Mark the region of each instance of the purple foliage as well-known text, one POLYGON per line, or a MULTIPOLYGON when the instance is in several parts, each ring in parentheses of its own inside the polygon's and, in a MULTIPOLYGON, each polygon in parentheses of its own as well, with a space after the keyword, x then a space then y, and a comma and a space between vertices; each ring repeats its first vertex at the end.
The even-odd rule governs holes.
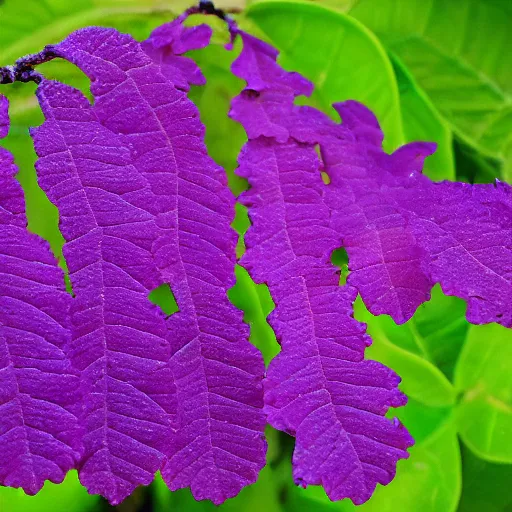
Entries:
POLYGON ((377 362, 364 360, 364 350, 371 342, 364 325, 354 320, 352 304, 358 291, 352 286, 339 287, 339 274, 329 261, 331 252, 339 246, 339 235, 330 224, 330 212, 324 197, 325 189, 320 176, 321 165, 313 144, 306 144, 290 136, 290 130, 315 130, 315 118, 311 123, 289 122, 288 116, 293 116, 293 97, 308 89, 308 83, 296 75, 285 73, 275 62, 277 52, 242 32, 244 47, 232 70, 247 81, 247 88, 234 103, 231 115, 246 126, 250 139, 242 151, 238 173, 249 180, 250 188, 240 199, 248 207, 252 225, 245 238, 247 250, 241 262, 258 282, 267 282, 277 308, 268 318, 283 349, 270 365, 265 384, 265 404, 270 424, 297 437, 293 461, 295 482, 301 485, 322 484, 332 501, 348 497, 359 504, 369 499, 377 483, 387 484, 393 479, 397 460, 408 456, 406 450, 412 443, 411 437, 397 420, 392 421, 384 417, 388 409, 405 404, 405 396, 396 388, 400 380, 395 373, 377 362), (268 130, 252 138, 251 126, 258 123, 251 114, 251 103, 269 119, 268 130), (282 115, 279 101, 285 101, 282 115))
POLYGON ((142 46, 145 51, 160 67, 161 73, 169 79, 177 89, 188 91, 191 85, 203 85, 207 82, 202 72, 195 62, 190 58, 182 56, 186 52, 208 46, 212 33, 211 27, 204 25, 188 27, 183 26, 184 17, 182 16, 171 22, 161 25, 154 30, 147 41, 142 42, 142 46))
POLYGON ((46 121, 41 127, 31 130, 39 160, 36 164, 40 185, 60 211, 60 227, 66 242, 63 251, 75 297, 71 309, 72 337, 70 352, 73 363, 81 372, 83 409, 80 420, 86 431, 84 438, 85 451, 79 465, 79 477, 90 492, 102 494, 113 503, 118 503, 132 492, 138 484, 150 484, 163 459, 163 452, 170 433, 170 415, 175 409, 173 377, 169 367, 170 349, 164 316, 148 300, 148 293, 162 282, 152 256, 152 248, 162 231, 153 214, 144 208, 155 200, 149 185, 132 164, 130 151, 116 135, 101 125, 92 107, 82 93, 64 84, 45 80, 39 86, 37 93, 46 121))
MULTIPOLYGON (((358 292, 373 314, 390 314, 397 323, 406 322, 429 297, 433 284, 440 283, 445 293, 467 300, 467 319, 474 323, 498 322, 512 328, 512 188, 505 184, 432 183, 422 172, 423 160, 435 150, 435 144, 412 142, 389 155, 382 151, 383 134, 373 113, 354 100, 334 105, 344 123, 336 123, 315 108, 295 106, 295 97, 312 93, 313 85, 301 75, 280 68, 275 48, 236 28, 234 22, 207 2, 157 29, 142 44, 114 30, 95 27, 76 31, 63 41, 0 71, 6 82, 32 80, 38 83, 37 96, 46 121, 31 131, 39 159, 36 165, 40 185, 58 209, 73 297, 65 292, 63 275, 45 242, 28 232, 22 191, 16 180, 12 155, 0 148, 0 434, 0 483, 36 493, 47 479, 60 483, 68 470, 75 467, 88 490, 118 504, 140 484, 149 484, 159 468, 170 490, 190 487, 195 498, 221 503, 255 481, 265 462, 265 414, 271 426, 297 437, 293 460, 295 482, 300 485, 323 485, 331 500, 350 498, 356 505, 369 499, 378 483, 389 484, 413 440, 398 420, 385 418, 389 409, 406 403, 397 374, 380 363, 363 359, 370 341, 365 325, 353 318, 353 304, 358 292), (205 84, 201 69, 183 53, 208 46, 212 32, 208 26, 184 27, 187 15, 206 11, 226 19, 233 38, 240 35, 244 47, 231 70, 248 84, 233 102, 230 115, 244 126, 249 139, 239 158, 238 175, 248 179, 251 188, 240 197, 252 220, 242 261, 257 282, 268 284, 277 308, 268 318, 283 349, 270 365, 265 381, 262 355, 248 341, 248 327, 225 293, 233 286, 236 236, 231 227, 235 202, 222 169, 207 155, 199 112, 186 94, 191 85, 205 84), (71 61, 91 79, 92 104, 75 88, 43 78, 32 66, 57 57, 71 61), (164 284, 170 285, 180 310, 169 317, 148 301, 149 292, 164 284), (339 287, 339 273, 330 261, 332 251, 342 245, 348 253, 350 274, 346 285, 339 287), (329 184, 322 183, 322 171, 329 175, 329 184)), ((9 127, 7 100, 0 95, 0 138, 6 137, 9 127)))
POLYGON ((226 292, 233 284, 235 234, 230 227, 234 212, 234 200, 226 185, 225 173, 208 156, 203 142, 204 131, 196 108, 131 37, 106 29, 84 29, 73 34, 53 49, 56 54, 75 63, 92 78, 93 107, 80 93, 60 84, 42 81, 38 94, 47 122, 34 132, 41 185, 61 210, 65 250, 77 304, 74 323, 78 366, 86 372, 84 389, 89 413, 85 417, 90 430, 80 476, 90 490, 107 496, 114 504, 125 498, 138 483, 149 483, 161 463, 161 451, 166 455, 162 473, 172 490, 190 485, 195 497, 220 503, 254 480, 265 461, 262 377, 264 370, 261 354, 247 342, 247 327, 242 321, 242 313, 229 303, 226 292), (148 291, 163 283, 171 284, 180 310, 166 321, 147 300, 148 291), (174 428, 169 432, 166 416, 172 409, 173 377, 176 383, 178 404, 174 428), (103 435, 115 439, 117 443, 100 440, 99 427, 103 435), (75 285, 75 272, 85 272, 75 285), (112 412, 111 402, 123 409, 112 412), (123 415, 122 426, 116 422, 123 415))
MULTIPOLYGON (((47 243, 27 230, 23 192, 15 177, 17 171, 10 153, 0 147, 0 430, 0 485, 21 487, 29 494, 36 494, 47 479, 60 484, 68 470, 74 468, 82 450, 81 439, 76 415, 77 409, 79 379, 66 354, 70 339, 68 315, 71 297, 65 291, 63 272, 59 269, 47 243)), ((7 99, 0 95, 0 138, 7 136, 9 124, 7 99)))

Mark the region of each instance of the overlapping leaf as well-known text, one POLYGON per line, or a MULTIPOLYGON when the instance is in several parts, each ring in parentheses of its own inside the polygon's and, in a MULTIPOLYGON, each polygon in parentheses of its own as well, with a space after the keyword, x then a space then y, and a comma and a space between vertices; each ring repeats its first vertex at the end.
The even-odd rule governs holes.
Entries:
POLYGON ((37 91, 46 122, 32 132, 38 157, 37 168, 40 185, 60 211, 61 230, 66 241, 64 252, 75 297, 71 309, 72 332, 71 355, 74 364, 81 372, 83 403, 82 425, 87 429, 84 437, 85 451, 79 470, 81 481, 93 493, 103 494, 116 504, 132 492, 138 484, 150 483, 163 458, 162 452, 170 434, 169 414, 174 410, 174 384, 168 364, 171 355, 165 319, 148 300, 148 292, 162 282, 152 258, 152 246, 163 233, 154 216, 143 208, 155 200, 148 183, 131 164, 131 154, 117 136, 102 126, 88 100, 77 90, 59 83, 44 80, 37 91))
MULTIPOLYGON (((506 183, 478 187, 459 183, 433 183, 421 174, 424 159, 435 150, 435 144, 410 143, 389 156, 381 150, 383 136, 374 114, 353 100, 334 105, 344 122, 338 126, 313 108, 293 106, 294 97, 311 92, 311 85, 297 74, 285 72, 275 64, 276 50, 243 32, 244 50, 233 66, 233 72, 247 81, 247 88, 233 101, 231 115, 244 125, 250 140, 241 153, 239 175, 248 178, 252 189, 243 195, 243 203, 249 206, 253 226, 246 238, 248 251, 242 260, 257 281, 268 282, 278 308, 270 318, 284 349, 269 368, 265 400, 271 424, 297 436, 294 476, 299 483, 324 485, 332 500, 349 496, 357 503, 368 498, 377 482, 387 483, 396 459, 405 453, 397 450, 383 459, 352 442, 350 434, 362 435, 373 425, 370 419, 354 428, 353 416, 343 417, 347 406, 379 415, 401 402, 394 392, 366 394, 359 403, 356 385, 367 386, 368 368, 359 373, 344 367, 346 361, 361 361, 365 344, 362 328, 350 317, 356 289, 374 314, 390 314, 399 324, 409 319, 420 304, 427 300, 434 282, 440 282, 445 293, 464 298, 468 304, 467 319, 475 323, 498 322, 511 327, 512 281, 512 190, 506 183), (350 274, 345 288, 336 289, 337 280, 327 261, 332 251, 341 244, 348 251, 350 274), (323 185, 319 171, 326 171, 331 183, 323 185), (341 449, 355 449, 355 453, 339 455, 341 449), (315 146, 320 146, 321 163, 316 156, 315 146), (350 394, 344 386, 355 386, 350 394), (340 437, 347 429, 349 437, 340 437)), ((381 441, 403 449, 407 446, 407 439, 380 426, 381 441)), ((372 385, 390 390, 398 383, 374 369, 372 385)))
MULTIPOLYGON (((74 33, 54 49, 56 54, 75 63, 92 78, 93 108, 78 91, 44 81, 38 93, 48 122, 35 133, 36 148, 42 158, 38 164, 42 186, 59 205, 63 218, 63 233, 68 242, 66 253, 74 290, 84 309, 96 316, 85 323, 75 310, 76 337, 96 333, 98 341, 89 335, 90 351, 77 353, 82 369, 94 362, 89 384, 101 386, 91 412, 89 446, 80 478, 96 492, 106 494, 112 502, 119 502, 138 483, 148 483, 161 462, 160 451, 167 455, 162 474, 172 489, 190 486, 197 499, 208 498, 218 504, 255 480, 264 463, 265 443, 263 436, 262 392, 263 358, 246 340, 248 332, 239 312, 228 302, 226 291, 233 283, 235 233, 229 227, 234 211, 234 200, 226 186, 225 174, 207 155, 197 109, 152 60, 157 52, 158 33, 148 40, 151 59, 134 40, 112 30, 88 29, 74 33), (172 286, 180 311, 165 321, 147 301, 148 291, 164 282, 172 286), (178 396, 177 429, 169 434, 165 424, 169 406, 173 370, 178 396), (123 408, 123 424, 95 412, 109 410, 111 401, 123 408), (102 425, 101 435, 114 438, 115 442, 99 441, 97 429, 102 425), (73 280, 86 264, 88 278, 73 280), (121 429, 125 444, 117 443, 121 429)), ((186 43, 179 39, 191 33, 179 31, 171 51, 204 43, 204 32, 194 30, 186 43)), ((177 86, 186 89, 182 79, 177 86)))
MULTIPOLYGON (((64 287, 64 277, 49 249, 48 244, 37 236, 27 232, 23 192, 14 177, 17 171, 10 153, 0 147, 0 453, 0 485, 21 487, 29 494, 36 494, 47 479, 60 484, 68 470, 74 467, 82 450, 81 437, 76 416, 79 386, 79 379, 66 354, 70 339, 68 313, 71 300, 64 287)), ((0 95, 0 138, 6 136, 8 131, 7 100, 0 95)))
MULTIPOLYGON (((267 282, 277 307, 269 318, 283 349, 270 365, 266 381, 265 400, 269 422, 275 427, 294 435, 297 441, 293 459, 295 480, 300 485, 323 484, 331 499, 351 498, 355 503, 362 503, 370 497, 377 483, 387 484, 394 476, 396 460, 407 456, 406 448, 412 444, 410 436, 398 421, 391 421, 383 416, 390 406, 404 405, 404 397, 396 388, 400 378, 378 362, 363 360, 364 349, 370 342, 363 325, 354 320, 352 305, 357 291, 352 287, 338 287, 338 274, 328 261, 331 251, 338 246, 337 234, 329 225, 329 211, 323 200, 323 185, 320 179, 320 162, 312 145, 306 146, 289 137, 290 130, 308 132, 307 119, 292 118, 293 96, 310 90, 310 84, 299 75, 285 72, 275 64, 276 50, 243 32, 244 48, 232 71, 247 81, 247 87, 233 103, 232 115, 246 127, 250 140, 242 151, 238 173, 249 180, 251 187, 242 197, 249 210, 252 226, 245 238, 247 251, 242 260, 257 282, 267 282)), ((305 109, 300 112, 313 114, 313 110, 305 109)))

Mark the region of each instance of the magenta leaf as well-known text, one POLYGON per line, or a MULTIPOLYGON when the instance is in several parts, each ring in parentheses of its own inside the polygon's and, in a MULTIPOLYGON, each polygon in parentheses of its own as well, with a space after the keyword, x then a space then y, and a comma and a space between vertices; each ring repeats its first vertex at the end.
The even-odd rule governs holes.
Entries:
POLYGON ((353 101, 335 105, 343 120, 348 117, 354 140, 322 135, 318 138, 326 171, 331 179, 331 186, 326 187, 326 201, 331 209, 331 225, 339 234, 349 256, 351 273, 347 282, 356 287, 372 312, 389 314, 399 323, 408 320, 420 304, 429 298, 430 290, 435 283, 441 283, 444 293, 465 299, 468 303, 467 320, 477 324, 496 322, 512 327, 512 187, 504 183, 481 185, 448 182, 434 183, 421 173, 424 159, 434 151, 435 145, 427 143, 411 143, 388 155, 382 151, 380 129, 375 120, 368 131, 370 111, 353 101), (373 143, 367 143, 370 132, 373 143))
POLYGON ((277 307, 269 319, 283 350, 270 364, 265 385, 265 404, 269 422, 275 427, 297 437, 293 460, 295 481, 300 485, 322 484, 332 500, 348 497, 358 504, 369 499, 377 483, 388 484, 393 477, 397 460, 408 456, 406 450, 412 443, 411 437, 397 420, 391 421, 384 416, 388 409, 405 404, 405 397, 397 388, 400 379, 395 373, 377 362, 363 360, 364 350, 371 340, 365 332, 365 326, 354 320, 352 304, 358 292, 351 286, 338 287, 339 275, 329 261, 330 254, 339 244, 338 233, 329 225, 330 214, 323 197, 325 188, 320 177, 321 165, 313 144, 307 145, 287 136, 286 142, 280 142, 285 132, 314 129, 316 119, 302 125, 300 120, 288 122, 287 116, 293 116, 293 97, 306 88, 296 75, 288 76, 274 63, 276 55, 261 42, 244 35, 244 49, 232 68, 258 95, 247 95, 247 89, 233 105, 232 115, 246 126, 254 123, 249 106, 250 102, 258 103, 275 125, 283 121, 284 129, 252 138, 243 149, 238 174, 248 179, 251 188, 242 195, 242 202, 248 207, 252 225, 245 238, 247 250, 241 261, 257 282, 267 282, 277 307), (281 117, 274 93, 288 102, 281 117), (272 77, 278 82, 275 88, 271 81, 272 77))
POLYGON ((169 366, 170 350, 164 316, 148 300, 148 292, 160 284, 161 276, 153 261, 151 250, 162 231, 152 213, 145 210, 144 205, 154 201, 149 184, 132 165, 130 151, 117 136, 101 125, 93 109, 81 92, 61 83, 44 80, 36 90, 46 120, 42 126, 32 130, 38 161, 36 165, 40 184, 60 212, 60 226, 66 242, 63 251, 75 297, 71 306, 72 339, 70 352, 74 364, 81 372, 83 403, 81 422, 86 431, 84 438, 85 451, 79 465, 79 477, 90 492, 101 494, 114 503, 119 503, 140 484, 149 484, 162 463, 164 448, 170 434, 170 414, 175 409, 173 377, 169 366))
POLYGON ((243 123, 250 138, 263 135, 284 143, 290 137, 297 142, 321 147, 323 169, 329 174, 331 182, 323 194, 331 216, 330 226, 338 233, 338 245, 343 245, 349 257, 350 273, 347 284, 355 287, 373 314, 390 314, 398 324, 411 318, 418 306, 429 299, 431 287, 439 282, 446 294, 459 296, 468 302, 467 319, 474 323, 498 322, 508 327, 512 326, 512 209, 511 186, 498 182, 494 185, 474 185, 444 182, 434 183, 421 173, 424 159, 435 150, 435 144, 413 143, 400 148, 392 155, 385 154, 381 147, 383 136, 376 118, 366 107, 353 101, 333 105, 343 118, 343 125, 335 124, 323 114, 309 107, 295 107, 292 99, 308 90, 294 75, 286 79, 275 63, 275 54, 244 34, 245 47, 242 58, 234 65, 234 71, 249 79, 247 89, 233 102, 231 116, 243 123), (267 124, 260 124, 259 112, 267 124))
MULTIPOLYGON (((47 480, 60 484, 68 471, 74 467, 82 450, 81 437, 76 416, 79 399, 79 379, 66 354, 70 339, 68 316, 71 297, 65 291, 63 272, 59 269, 47 243, 34 234, 28 232, 23 193, 14 177, 17 171, 10 153, 0 147, 0 454, 0 485, 21 487, 29 494, 36 494, 47 480)), ((0 95, 0 138, 6 137, 9 127, 7 99, 0 95)))
POLYGON ((375 362, 363 360, 365 346, 370 343, 363 326, 352 318, 352 303, 359 292, 373 314, 390 314, 399 324, 409 319, 420 304, 428 300, 431 287, 438 281, 445 292, 468 300, 468 320, 475 323, 498 322, 510 327, 512 323, 512 188, 507 184, 479 185, 443 182, 433 183, 421 173, 424 159, 436 149, 432 143, 411 143, 388 155, 381 150, 383 135, 374 114, 353 100, 335 106, 344 121, 340 126, 314 108, 294 106, 294 97, 312 91, 304 79, 277 66, 277 51, 241 31, 244 47, 232 70, 247 82, 247 88, 233 101, 230 116, 242 123, 250 139, 241 154, 238 173, 247 178, 251 187, 240 199, 248 207, 252 225, 246 237, 247 252, 241 260, 258 282, 267 282, 277 307, 269 318, 283 349, 270 366, 265 384, 265 404, 271 425, 297 436, 293 461, 295 481, 301 485, 322 484, 333 501, 349 496, 357 505, 369 499, 377 483, 387 484, 393 477, 397 460, 408 456, 405 450, 413 441, 398 421, 390 422, 383 417, 388 409, 406 402, 396 387, 399 381, 392 371, 375 362), (338 278, 329 262, 332 251, 341 245, 348 251, 350 272, 346 286, 338 287, 338 278), (322 170, 330 177, 327 186, 321 180, 322 170))
MULTIPOLYGON (((75 255, 77 267, 81 268, 85 255, 95 252, 99 266, 116 266, 115 279, 121 273, 134 282, 122 284, 140 295, 133 298, 121 289, 110 308, 130 308, 118 322, 135 314, 143 332, 133 334, 135 343, 115 344, 116 357, 131 359, 125 352, 135 351, 140 372, 127 374, 121 365, 115 367, 116 381, 128 382, 138 391, 144 375, 156 369, 169 358, 166 345, 157 341, 164 336, 162 324, 142 302, 152 288, 165 283, 170 284, 180 310, 165 321, 177 394, 176 428, 168 435, 156 436, 164 419, 163 410, 149 408, 144 412, 131 403, 123 414, 133 421, 132 438, 139 434, 135 421, 155 424, 155 438, 137 440, 141 453, 122 453, 121 458, 129 464, 118 471, 126 479, 130 468, 131 483, 148 481, 159 457, 148 448, 164 449, 166 457, 162 473, 171 490, 190 486, 196 499, 209 499, 218 504, 238 493, 241 488, 255 481, 265 462, 265 451, 262 377, 265 369, 261 355, 247 340, 248 330, 242 319, 242 313, 229 303, 226 292, 234 284, 235 234, 230 227, 234 214, 234 199, 227 186, 225 172, 209 158, 204 143, 204 131, 197 109, 182 90, 183 84, 175 84, 134 40, 113 30, 93 28, 77 31, 53 49, 56 55, 72 61, 91 78, 95 105, 91 107, 76 93, 55 94, 51 113, 45 96, 48 85, 42 84, 39 95, 52 130, 51 138, 39 129, 35 142, 43 158, 38 167, 50 179, 54 167, 45 155, 54 151, 65 174, 70 165, 84 176, 78 196, 88 198, 81 207, 75 200, 60 207, 62 215, 68 210, 75 215, 93 214, 90 220, 82 222, 95 232, 94 247, 75 255), (130 242, 112 246, 112 253, 97 254, 113 236, 130 242), (65 147, 55 144, 66 136, 65 147), (152 457, 141 456, 144 449, 152 457)), ((121 490, 109 489, 112 478, 103 470, 94 469, 90 479, 99 486, 102 481, 112 503, 118 502, 128 491, 128 485, 121 490)), ((155 406, 166 382, 162 376, 149 381, 155 384, 142 398, 152 398, 155 406)), ((94 292, 100 294, 103 284, 87 281, 94 292)), ((91 448, 100 444, 96 431, 91 433, 91 448)), ((105 363, 105 344, 101 344, 97 357, 105 363)), ((97 371, 105 378, 110 370, 109 364, 97 371)), ((49 181, 44 187, 51 197, 54 184, 49 181)), ((75 237, 64 234, 70 241, 75 237)))
POLYGON ((183 26, 184 17, 180 17, 170 22, 159 26, 152 32, 148 40, 142 43, 143 49, 160 67, 162 74, 169 78, 177 89, 188 91, 191 85, 204 85, 206 81, 202 71, 191 58, 181 55, 191 50, 204 48, 209 44, 212 33, 211 27, 204 25, 188 27, 183 26))

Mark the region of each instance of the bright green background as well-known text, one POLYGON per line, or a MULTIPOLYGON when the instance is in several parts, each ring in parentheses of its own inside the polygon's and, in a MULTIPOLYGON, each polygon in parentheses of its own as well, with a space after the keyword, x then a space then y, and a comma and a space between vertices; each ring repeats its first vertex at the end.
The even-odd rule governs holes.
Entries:
MULTIPOLYGON (((335 116, 330 103, 350 98, 362 101, 375 111, 385 131, 385 146, 388 151, 407 141, 426 140, 438 142, 438 152, 426 162, 426 171, 433 180, 456 179, 477 182, 512 179, 512 2, 505 0, 330 0, 308 2, 254 1, 238 16, 241 25, 281 49, 280 62, 288 69, 298 70, 316 83, 315 94, 304 102, 316 105, 335 116)), ((465 303, 447 296, 436 286, 431 301, 423 305, 409 322, 397 327, 389 317, 372 317, 358 300, 356 318, 367 322, 374 341, 367 354, 395 369, 402 377, 401 389, 409 396, 409 405, 393 413, 399 416, 417 440, 408 460, 399 462, 397 479, 385 488, 379 487, 371 501, 359 508, 363 511, 426 512, 512 512, 512 333, 499 326, 469 326, 464 317, 465 303)), ((155 26, 177 15, 190 2, 179 0, 0 0, 0 65, 11 64, 18 57, 61 39, 74 29, 91 24, 113 26, 142 39, 155 26)), ((232 189, 239 194, 246 182, 233 175, 237 153, 245 140, 243 129, 226 117, 230 100, 243 85, 229 73, 229 65, 237 51, 228 54, 222 47, 226 34, 220 25, 212 20, 216 28, 215 45, 193 54, 208 78, 208 86, 191 90, 207 128, 207 143, 212 156, 226 168, 232 189)), ((347 502, 332 504, 320 488, 298 489, 292 485, 290 459, 293 441, 269 428, 269 463, 256 483, 219 508, 223 511, 348 511, 356 508, 347 502)), ((19 179, 25 189, 30 229, 49 240, 56 254, 61 255, 62 239, 58 231, 58 214, 37 186, 33 165, 35 157, 26 127, 42 123, 33 92, 34 84, 15 84, 1 89, 11 99, 13 127, 5 145, 13 152, 20 169, 19 179)), ((86 494, 73 471, 62 485, 47 484, 37 497, 27 497, 19 490, 0 488, 0 512, 69 512, 111 509, 103 500, 86 494)), ((265 319, 274 306, 265 286, 255 286, 243 268, 237 268, 237 286, 229 292, 231 300, 245 312, 245 320, 251 324, 251 341, 262 350, 267 363, 279 351, 275 338, 265 319)), ((214 505, 194 502, 187 490, 170 493, 159 478, 148 488, 142 488, 117 508, 124 511, 171 510, 212 511, 214 505)), ((40 68, 48 76, 87 89, 87 80, 70 65, 55 61, 40 68)), ((247 228, 246 213, 239 206, 236 227, 241 232, 247 228)), ((225 0, 218 5, 239 11, 244 2, 225 0)))

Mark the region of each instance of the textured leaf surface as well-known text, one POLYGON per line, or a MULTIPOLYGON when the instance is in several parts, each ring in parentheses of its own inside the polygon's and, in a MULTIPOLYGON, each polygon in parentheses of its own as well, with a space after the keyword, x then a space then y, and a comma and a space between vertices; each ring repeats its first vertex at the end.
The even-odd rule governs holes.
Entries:
POLYGON ((150 483, 163 458, 162 451, 170 433, 169 413, 174 412, 174 384, 168 363, 171 353, 164 316, 148 300, 148 292, 160 284, 160 275, 153 261, 151 252, 153 245, 163 233, 154 216, 143 207, 155 200, 149 185, 131 164, 131 154, 119 138, 101 125, 88 100, 77 90, 57 82, 43 81, 37 92, 46 122, 32 132, 39 159, 36 165, 41 186, 61 214, 61 231, 66 241, 64 252, 75 297, 71 311, 73 339, 71 353, 74 364, 81 372, 84 399, 82 421, 86 431, 84 439, 85 451, 79 467, 80 479, 90 492, 105 495, 112 503, 118 503, 138 485, 150 483))
MULTIPOLYGON (((73 468, 82 451, 81 438, 76 417, 79 379, 66 354, 70 339, 68 316, 71 297, 65 292, 63 275, 45 241, 27 231, 23 191, 14 177, 17 171, 10 153, 0 147, 0 453, 0 485, 21 487, 29 494, 36 494, 47 479, 60 484, 69 469, 73 468)), ((8 131, 7 100, 0 95, 0 138, 6 136, 8 131)))
POLYGON ((392 66, 381 44, 375 36, 362 25, 348 16, 309 2, 274 0, 266 0, 259 2, 252 2, 245 14, 251 34, 257 30, 281 51, 280 63, 286 68, 300 72, 315 84, 312 101, 323 110, 332 112, 332 102, 348 99, 355 99, 367 105, 376 113, 383 124, 386 135, 385 148, 390 151, 404 142, 403 130, 400 112, 400 100, 392 66))
POLYGON ((332 208, 331 225, 340 235, 349 257, 350 274, 347 283, 356 287, 373 314, 390 314, 398 324, 408 320, 420 304, 427 300, 434 282, 440 283, 444 293, 462 298, 468 303, 467 319, 474 324, 496 322, 512 327, 512 187, 504 183, 477 185, 445 182, 433 183, 421 173, 423 161, 435 148, 430 143, 411 143, 400 148, 391 155, 385 154, 380 147, 383 136, 373 114, 355 101, 335 105, 343 120, 354 136, 353 141, 338 135, 337 141, 324 135, 318 138, 326 171, 332 182, 326 188, 326 203, 332 208))
MULTIPOLYGON (((295 489, 290 491, 291 495, 285 510, 292 512, 299 510, 315 510, 315 512, 329 512, 333 511, 346 512, 362 511, 367 512, 408 512, 417 508, 429 512, 456 512, 461 486, 460 453, 456 430, 452 422, 447 421, 433 432, 430 436, 410 449, 411 457, 398 463, 397 476, 392 485, 378 488, 370 501, 357 507, 348 502, 336 503, 330 502, 321 489, 309 488, 305 490, 295 489)), ((416 421, 423 419, 416 415, 416 421)), ((410 418, 413 424, 414 418, 410 418)))
POLYGON ((226 292, 234 283, 234 258, 235 234, 229 226, 234 214, 234 199, 227 188, 225 174, 207 155, 203 140, 204 128, 200 122, 197 109, 148 56, 134 40, 111 30, 89 29, 75 33, 58 46, 57 52, 80 67, 94 81, 91 90, 95 98, 94 114, 109 133, 113 133, 129 152, 139 179, 148 184, 153 200, 132 198, 138 208, 146 208, 161 234, 148 245, 163 282, 169 283, 177 300, 179 311, 167 320, 168 338, 172 353, 171 364, 177 387, 177 429, 167 440, 165 450, 167 458, 163 471, 163 477, 172 489, 190 486, 197 499, 210 499, 217 504, 238 493, 242 487, 255 481, 259 470, 265 464, 264 418, 262 410, 262 379, 264 367, 261 355, 247 341, 247 326, 243 324, 241 312, 229 303, 226 292))
POLYGON ((354 320, 352 306, 356 293, 353 287, 338 288, 338 274, 328 261, 329 254, 338 244, 336 233, 329 226, 329 214, 322 197, 323 187, 320 177, 320 163, 313 146, 301 145, 289 137, 289 129, 301 129, 300 123, 292 127, 292 120, 287 119, 294 96, 311 88, 310 84, 298 75, 285 72, 275 64, 276 50, 243 32, 244 49, 232 68, 236 74, 247 81, 247 87, 233 103, 232 116, 243 124, 251 139, 243 149, 238 174, 248 179, 251 187, 241 198, 248 207, 252 225, 245 238, 247 251, 241 260, 257 282, 267 282, 277 307, 269 318, 283 349, 270 365, 266 381, 265 400, 269 422, 275 427, 296 436, 296 446, 293 458, 295 482, 302 485, 322 484, 333 501, 348 497, 358 504, 369 498, 378 482, 386 484, 393 478, 397 459, 406 457, 412 439, 398 421, 391 421, 383 416, 390 406, 404 405, 405 399, 397 388, 399 377, 380 363, 363 360, 364 349, 370 342, 363 325, 354 320), (256 123, 265 117, 269 120, 262 128, 256 123), (281 100, 286 114, 280 117, 281 100))

